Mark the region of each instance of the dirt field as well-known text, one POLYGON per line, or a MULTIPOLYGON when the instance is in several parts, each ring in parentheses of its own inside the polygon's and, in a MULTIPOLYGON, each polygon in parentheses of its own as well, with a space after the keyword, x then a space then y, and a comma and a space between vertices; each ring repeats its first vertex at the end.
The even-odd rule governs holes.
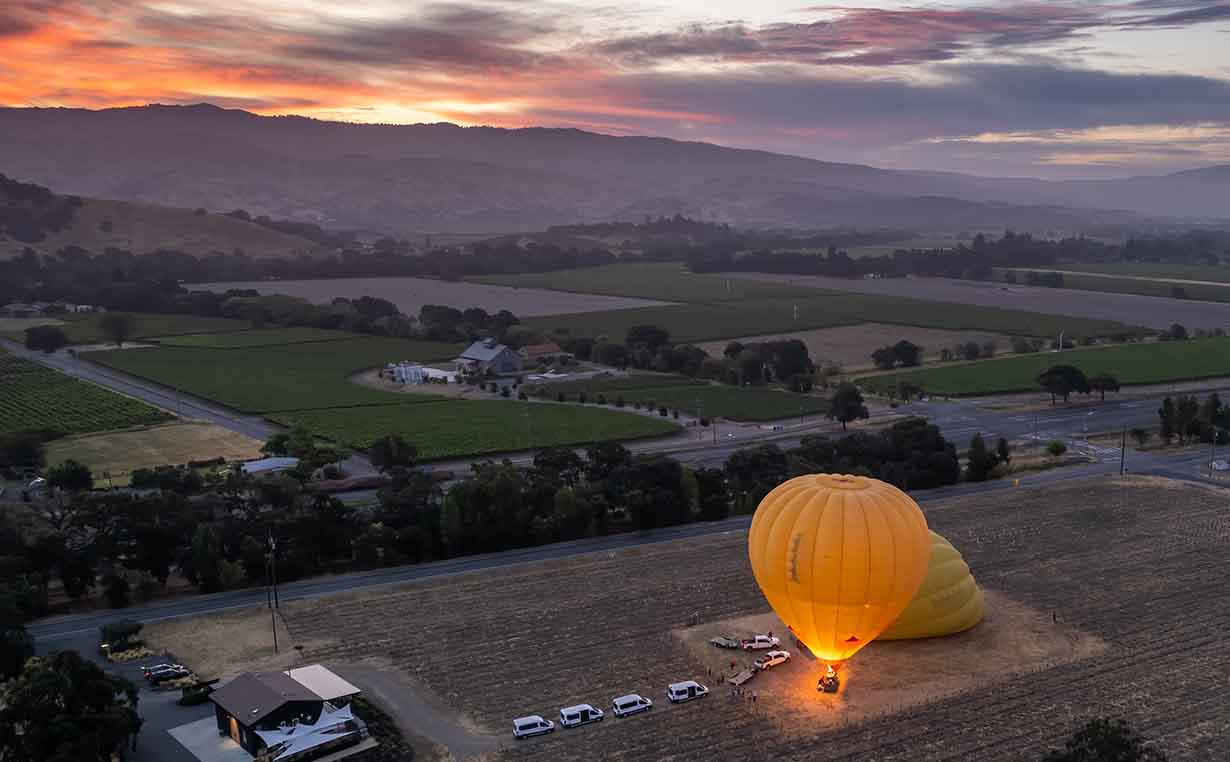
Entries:
POLYGON ((822 276, 734 273, 731 277, 790 283, 818 288, 921 299, 1114 321, 1164 330, 1177 321, 1191 330, 1195 328, 1211 329, 1230 327, 1230 304, 1182 300, 1126 294, 930 278, 847 279, 822 276))
POLYGON ((149 648, 156 651, 169 651, 181 662, 206 679, 219 678, 225 680, 247 671, 269 671, 299 666, 299 656, 294 646, 299 645, 318 647, 324 640, 293 640, 282 621, 277 618, 279 651, 274 653, 272 630, 274 620, 264 605, 204 619, 176 619, 145 625, 141 634, 149 648))
POLYGON ((49 465, 72 459, 89 466, 96 476, 108 471, 114 476, 126 475, 139 468, 151 468, 163 465, 181 465, 193 460, 206 460, 222 456, 230 461, 259 458, 262 443, 211 423, 187 421, 169 423, 145 428, 64 438, 47 444, 47 458, 49 465))
POLYGON ((593 312, 660 305, 668 303, 653 300, 490 285, 470 282, 453 282, 411 277, 390 277, 386 278, 353 278, 349 279, 264 281, 240 283, 192 284, 187 288, 212 290, 255 289, 264 294, 285 294, 324 304, 337 297, 355 299, 365 296, 383 298, 396 304, 404 313, 416 316, 423 304, 440 304, 459 308, 480 307, 492 313, 505 308, 521 318, 546 315, 593 312))
MULTIPOLYGON (((908 326, 872 323, 733 339, 745 343, 774 340, 799 339, 807 345, 811 357, 814 363, 837 362, 849 371, 874 367, 869 354, 874 350, 904 339, 923 347, 927 359, 937 359, 944 348, 951 348, 960 343, 974 341, 981 345, 993 339, 1001 352, 1010 352, 1011 339, 1004 335, 986 332, 940 330, 908 326)), ((712 356, 721 357, 730 339, 698 344, 712 356)))
POLYGON ((1228 724, 1222 694, 1230 663, 1226 632, 1230 626, 1230 522, 1225 491, 1136 476, 1122 481, 1088 480, 926 505, 928 522, 960 549, 991 601, 989 619, 967 634, 942 640, 872 646, 846 666, 840 707, 811 690, 779 692, 777 682, 814 685, 809 663, 800 658, 751 685, 765 697, 754 704, 720 689, 704 700, 671 707, 661 695, 667 682, 689 678, 706 681, 714 663, 672 633, 692 627, 727 628, 733 619, 768 613, 747 566, 744 531, 468 574, 365 593, 289 604, 284 609, 292 641, 325 632, 330 639, 305 649, 307 661, 378 663, 420 684, 475 726, 506 737, 501 759, 910 760, 1034 760, 1092 715, 1123 716, 1166 749, 1173 761, 1218 759, 1228 724), (552 717, 561 706, 587 701, 607 707, 612 697, 633 691, 654 697, 653 712, 515 744, 507 734, 510 718, 533 712, 552 717), (858 706, 874 708, 860 723, 858 706))

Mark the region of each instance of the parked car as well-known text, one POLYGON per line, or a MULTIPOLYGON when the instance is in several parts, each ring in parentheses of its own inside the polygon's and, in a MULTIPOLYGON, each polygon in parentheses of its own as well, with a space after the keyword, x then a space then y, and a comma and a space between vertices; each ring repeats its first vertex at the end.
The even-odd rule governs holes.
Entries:
POLYGON ((153 673, 174 668, 181 668, 184 666, 180 664, 163 663, 163 664, 150 665, 141 667, 143 675, 147 680, 153 673))
POLYGON ((589 704, 582 704, 560 709, 560 722, 563 727, 569 728, 603 720, 604 715, 603 711, 589 704))
POLYGON ((753 662, 753 666, 759 670, 766 670, 781 664, 783 664, 790 660, 791 655, 788 651, 780 650, 770 651, 760 657, 753 662))
POLYGON ((780 640, 778 637, 769 635, 756 635, 751 638, 745 639, 741 641, 741 647, 745 650, 762 650, 773 649, 780 645, 780 640))
POLYGON ((712 638, 708 641, 719 648, 734 649, 741 647, 741 640, 733 635, 725 635, 712 638))
POLYGON ((670 684, 666 693, 669 700, 673 703, 680 703, 694 699, 703 697, 708 695, 710 689, 694 680, 689 680, 670 684))
POLYGON ((516 739, 520 739, 554 732, 555 727, 553 722, 538 715, 531 715, 513 720, 513 734, 516 739))
POLYGON ((612 703, 614 713, 616 717, 625 717, 642 712, 651 710, 653 707, 653 702, 649 699, 638 694, 629 694, 614 699, 612 703))
POLYGON ((146 679, 153 685, 157 685, 164 682, 190 676, 193 672, 185 667, 181 666, 176 666, 164 670, 160 670, 150 674, 146 679))

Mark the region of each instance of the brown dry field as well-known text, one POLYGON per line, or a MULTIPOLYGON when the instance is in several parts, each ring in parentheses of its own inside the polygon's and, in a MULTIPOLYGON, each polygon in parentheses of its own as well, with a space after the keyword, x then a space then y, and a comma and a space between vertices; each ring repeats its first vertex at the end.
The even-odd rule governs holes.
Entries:
POLYGON ((353 299, 368 296, 385 299, 393 303, 406 314, 417 315, 424 304, 450 305, 458 308, 479 307, 493 313, 505 309, 522 318, 538 316, 603 311, 662 305, 666 302, 635 298, 598 295, 529 288, 518 288, 469 282, 456 282, 414 277, 380 277, 321 280, 289 280, 185 285, 189 288, 222 291, 230 289, 255 289, 264 294, 285 294, 325 305, 338 296, 353 299))
MULTIPOLYGON (((766 697, 753 704, 720 690, 703 700, 670 707, 661 693, 668 682, 688 678, 704 680, 714 657, 687 645, 675 632, 692 627, 723 630, 735 619, 769 612, 749 572, 743 530, 556 561, 531 563, 283 606, 291 637, 308 661, 365 662, 398 671, 452 709, 465 724, 500 733, 506 740, 499 758, 644 760, 1035 760, 1091 716, 1123 717, 1162 746, 1174 761, 1220 759, 1230 719, 1222 694, 1230 667, 1230 523, 1227 491, 1154 478, 1132 477, 1120 480, 1083 480, 925 505, 929 524, 960 549, 991 601, 989 619, 967 634, 934 641, 872 645, 846 667, 840 705, 806 689, 790 692, 800 704, 786 708, 774 682, 813 684, 803 658, 749 684, 766 697), (511 718, 531 712, 553 717, 560 707, 585 700, 606 707, 612 697, 633 690, 653 697, 658 705, 648 714, 514 743, 507 732, 511 718), (883 714, 858 722, 844 710, 860 702, 883 714)), ((207 624, 186 628, 204 643, 207 624)))
POLYGON ((144 625, 141 636, 151 650, 170 653, 200 676, 207 679, 218 678, 225 680, 247 671, 274 671, 298 666, 298 654, 293 645, 315 646, 322 641, 293 641, 283 621, 273 618, 264 606, 242 609, 206 619, 184 618, 144 625), (273 621, 277 621, 279 651, 274 653, 272 637, 273 621))
POLYGON ((704 342, 698 345, 713 356, 720 357, 731 340, 746 343, 774 340, 799 339, 807 346, 812 360, 818 364, 835 361, 848 370, 865 369, 875 367, 869 355, 874 350, 904 339, 923 347, 926 359, 938 359, 941 350, 972 340, 981 345, 993 339, 1001 352, 1010 352, 1010 337, 990 332, 955 331, 876 323, 867 323, 858 325, 818 329, 704 342))
POLYGON ((127 475, 137 468, 151 468, 164 465, 181 465, 193 460, 206 460, 221 456, 229 460, 243 460, 261 457, 261 442, 213 424, 201 421, 185 421, 121 431, 83 435, 56 440, 47 446, 47 463, 53 464, 72 459, 89 466, 96 476, 108 471, 112 476, 127 475))

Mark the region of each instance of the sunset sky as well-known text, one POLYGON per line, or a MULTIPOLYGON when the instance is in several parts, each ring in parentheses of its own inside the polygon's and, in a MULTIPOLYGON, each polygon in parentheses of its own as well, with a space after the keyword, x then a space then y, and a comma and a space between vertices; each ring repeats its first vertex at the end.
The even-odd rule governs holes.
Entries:
POLYGON ((572 126, 615 134, 652 134, 892 167, 1060 177, 1153 173, 1230 162, 1230 0, 1095 0, 925 3, 696 0, 653 2, 638 0, 464 0, 447 3, 381 0, 0 0, 0 104, 15 106, 111 106, 205 102, 266 113, 373 122, 445 121, 502 126, 572 126))

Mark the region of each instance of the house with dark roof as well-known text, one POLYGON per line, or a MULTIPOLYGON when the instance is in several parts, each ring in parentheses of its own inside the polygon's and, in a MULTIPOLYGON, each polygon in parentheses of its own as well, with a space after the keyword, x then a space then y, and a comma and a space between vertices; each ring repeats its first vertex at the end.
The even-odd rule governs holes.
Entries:
POLYGON ((333 749, 360 741, 365 734, 347 706, 359 689, 319 664, 281 672, 246 673, 235 678, 210 694, 215 710, 218 735, 228 736, 253 756, 269 753, 270 759, 290 759, 293 746, 295 760, 311 758, 312 749, 333 749))
POLYGON ((455 359, 458 372, 484 374, 488 372, 499 374, 520 372, 522 368, 521 356, 507 346, 488 338, 473 343, 455 359))

